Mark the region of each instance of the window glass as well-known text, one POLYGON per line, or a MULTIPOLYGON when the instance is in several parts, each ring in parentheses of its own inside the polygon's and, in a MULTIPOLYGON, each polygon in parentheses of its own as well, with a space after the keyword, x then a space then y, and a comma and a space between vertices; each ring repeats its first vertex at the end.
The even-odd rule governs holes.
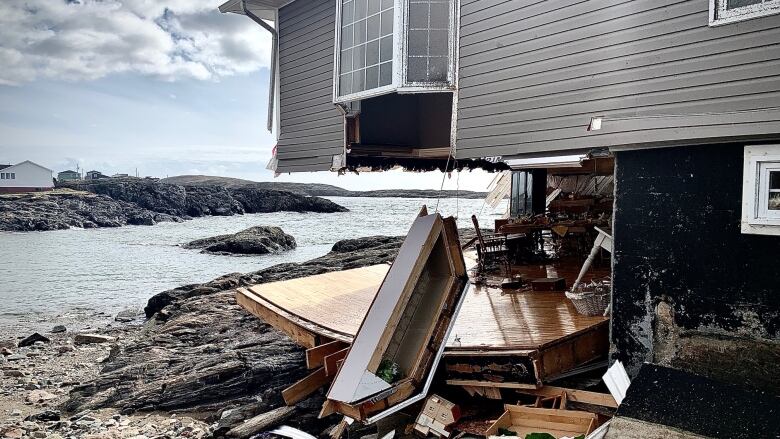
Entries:
POLYGON ((6 174, 4 173, 0 173, 0 179, 5 179, 6 174))
POLYGON ((764 2, 764 0, 727 0, 726 9, 733 9, 741 7, 753 5, 760 4, 764 2))
POLYGON ((11 179, 15 179, 15 173, 11 173, 11 179))
POLYGON ((769 191, 768 210, 780 210, 780 171, 769 171, 769 191))
POLYGON ((409 28, 407 40, 408 61, 407 66, 407 81, 412 82, 448 82, 447 67, 450 63, 449 56, 451 42, 450 37, 450 15, 452 8, 452 0, 409 0, 409 28))
POLYGON ((394 2, 385 0, 343 0, 341 18, 341 37, 340 46, 341 52, 339 78, 339 97, 368 90, 392 83, 393 35, 394 2))

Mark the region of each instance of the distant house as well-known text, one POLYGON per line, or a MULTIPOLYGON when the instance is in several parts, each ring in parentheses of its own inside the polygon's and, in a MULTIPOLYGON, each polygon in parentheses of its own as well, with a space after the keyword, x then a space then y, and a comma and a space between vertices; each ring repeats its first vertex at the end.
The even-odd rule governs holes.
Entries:
POLYGON ((66 181, 78 180, 82 178, 79 172, 71 170, 67 170, 65 171, 59 172, 57 175, 57 181, 61 182, 66 181))
POLYGON ((85 179, 88 180, 94 180, 99 179, 110 178, 98 171, 92 170, 93 171, 88 171, 85 175, 85 179))
POLYGON ((0 193, 12 193, 42 191, 47 191, 53 188, 52 170, 49 169, 30 161, 25 161, 12 166, 8 165, 4 165, 0 167, 0 193))
POLYGON ((118 174, 114 174, 110 177, 115 178, 120 178, 129 177, 129 175, 125 173, 116 173, 118 174))

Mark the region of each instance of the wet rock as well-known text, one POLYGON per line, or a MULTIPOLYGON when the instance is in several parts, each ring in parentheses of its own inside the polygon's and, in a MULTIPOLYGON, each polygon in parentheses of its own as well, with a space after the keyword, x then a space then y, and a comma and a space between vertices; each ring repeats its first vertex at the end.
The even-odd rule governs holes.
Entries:
POLYGON ((279 227, 257 226, 246 229, 235 234, 223 235, 196 240, 183 245, 184 248, 201 249, 203 253, 224 254, 262 254, 275 253, 296 248, 296 242, 293 236, 287 234, 279 227))
POLYGON ((34 345, 37 342, 49 343, 50 339, 36 332, 20 341, 18 345, 20 347, 25 347, 34 345))
POLYGON ((83 345, 90 344, 107 343, 112 342, 116 340, 114 337, 101 335, 97 334, 76 334, 73 340, 75 345, 83 345))
POLYGON ((137 318, 138 318, 140 314, 138 310, 128 309, 129 310, 124 310, 118 313, 115 317, 115 321, 127 323, 127 322, 131 322, 137 318))
POLYGON ((63 333, 67 331, 67 328, 63 325, 57 325, 52 328, 51 333, 63 333))

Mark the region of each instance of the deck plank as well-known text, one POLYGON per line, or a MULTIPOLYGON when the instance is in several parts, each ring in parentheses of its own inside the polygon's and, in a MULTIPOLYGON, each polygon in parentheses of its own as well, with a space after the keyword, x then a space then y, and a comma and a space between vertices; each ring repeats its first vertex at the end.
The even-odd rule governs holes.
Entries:
MULTIPOLYGON (((521 292, 489 287, 470 285, 463 307, 457 319, 445 352, 455 353, 459 351, 493 351, 537 349, 583 333, 607 320, 603 317, 588 317, 580 315, 562 292, 521 292)), ((311 323, 313 328, 322 327, 321 335, 343 334, 347 340, 356 333, 389 267, 383 264, 278 282, 258 285, 248 288, 253 294, 294 316, 311 323)), ((557 275, 551 267, 538 267, 539 271, 557 275)), ((575 275, 577 270, 567 270, 575 275)))

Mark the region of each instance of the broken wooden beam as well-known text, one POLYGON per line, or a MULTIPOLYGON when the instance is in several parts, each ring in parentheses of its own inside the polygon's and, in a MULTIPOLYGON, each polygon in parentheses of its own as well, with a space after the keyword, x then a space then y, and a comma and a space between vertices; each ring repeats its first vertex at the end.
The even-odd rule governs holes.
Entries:
POLYGON ((335 375, 337 372, 339 367, 343 362, 343 360, 347 353, 350 348, 345 348, 326 356, 324 359, 324 367, 326 372, 326 376, 330 377, 335 375))
POLYGON ((331 378, 326 376, 325 369, 321 367, 312 373, 282 391, 282 396, 287 406, 291 406, 304 399, 329 382, 331 378))
POLYGON ((595 405, 612 408, 617 408, 617 404, 614 398, 610 394, 573 389, 551 386, 544 386, 537 389, 517 389, 517 392, 535 396, 550 397, 559 397, 564 394, 567 401, 595 405))
POLYGON ((349 345, 341 341, 333 341, 306 350, 306 363, 308 369, 314 369, 323 366, 325 357, 329 355, 344 349, 349 345))
POLYGON ((250 437, 282 422, 291 416, 296 411, 295 407, 284 406, 256 416, 235 427, 228 431, 227 436, 232 437, 241 438, 250 437))
POLYGON ((468 387, 489 387, 496 388, 519 389, 536 389, 538 385, 531 384, 508 382, 492 382, 488 381, 466 380, 451 379, 445 382, 449 385, 454 385, 468 387))

